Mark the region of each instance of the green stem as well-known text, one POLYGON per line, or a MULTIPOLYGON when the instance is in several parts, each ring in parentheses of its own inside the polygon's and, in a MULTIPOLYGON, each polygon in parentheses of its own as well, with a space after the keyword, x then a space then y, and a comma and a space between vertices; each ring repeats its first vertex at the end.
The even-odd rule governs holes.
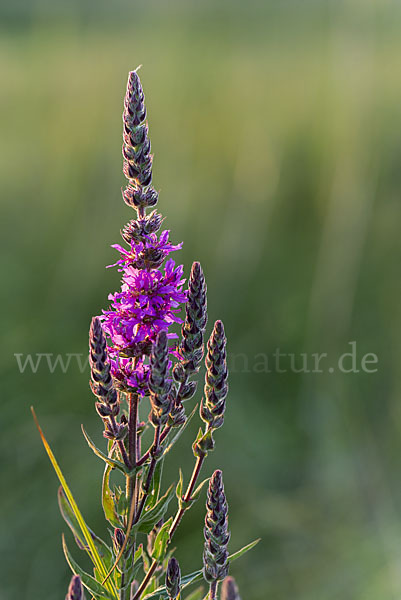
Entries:
MULTIPOLYGON (((198 456, 188 487, 184 496, 184 502, 190 501, 192 492, 193 492, 201 469, 205 459, 205 456, 198 456)), ((170 541, 178 526, 187 508, 181 507, 177 512, 174 519, 169 531, 169 539, 170 541)))

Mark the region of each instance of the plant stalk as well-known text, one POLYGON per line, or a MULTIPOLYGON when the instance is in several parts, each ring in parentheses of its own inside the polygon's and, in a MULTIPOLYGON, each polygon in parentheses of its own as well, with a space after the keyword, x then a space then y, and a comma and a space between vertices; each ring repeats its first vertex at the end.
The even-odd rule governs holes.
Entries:
MULTIPOLYGON (((128 458, 132 468, 136 467, 137 449, 137 432, 138 410, 138 396, 135 394, 128 394, 129 410, 128 437, 128 458)), ((135 496, 136 474, 126 476, 126 491, 128 503, 130 507, 133 500, 134 502, 135 496)))
POLYGON ((152 445, 150 449, 150 453, 153 454, 149 468, 146 481, 143 488, 143 494, 134 519, 134 524, 138 522, 144 508, 147 498, 149 494, 154 473, 158 458, 153 455, 157 455, 159 449, 160 437, 160 424, 155 429, 154 440, 152 445))
POLYGON ((209 596, 209 600, 215 600, 216 596, 217 588, 217 581, 213 581, 210 585, 209 596))
MULTIPOLYGON (((126 451, 123 441, 119 440, 117 443, 121 456, 122 459, 125 465, 130 469, 132 468, 131 464, 126 451)), ((109 420, 110 418, 110 423, 113 429, 115 430, 116 428, 116 424, 115 417, 110 415, 109 420)))

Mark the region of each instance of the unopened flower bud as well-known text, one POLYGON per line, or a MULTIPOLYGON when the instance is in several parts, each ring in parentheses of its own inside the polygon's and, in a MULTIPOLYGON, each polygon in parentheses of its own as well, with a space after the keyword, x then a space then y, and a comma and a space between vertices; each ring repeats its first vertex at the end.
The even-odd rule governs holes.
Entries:
POLYGON ((168 563, 166 574, 166 590, 170 599, 173 600, 177 598, 180 592, 181 586, 181 573, 178 561, 173 557, 171 557, 168 563))
POLYGON ((124 543, 125 539, 125 535, 121 528, 115 528, 114 533, 113 540, 113 544, 117 555, 124 543))
POLYGON ((132 220, 128 223, 125 226, 121 232, 122 237, 128 244, 132 241, 137 243, 143 240, 148 236, 158 231, 163 220, 162 216, 154 210, 152 213, 136 220, 132 220))
POLYGON ((184 383, 186 379, 186 374, 185 369, 182 363, 178 363, 174 365, 173 370, 173 377, 176 382, 180 383, 184 383))
POLYGON ((180 387, 180 400, 183 401, 191 399, 194 395, 196 391, 197 387, 197 382, 195 381, 190 381, 180 387))

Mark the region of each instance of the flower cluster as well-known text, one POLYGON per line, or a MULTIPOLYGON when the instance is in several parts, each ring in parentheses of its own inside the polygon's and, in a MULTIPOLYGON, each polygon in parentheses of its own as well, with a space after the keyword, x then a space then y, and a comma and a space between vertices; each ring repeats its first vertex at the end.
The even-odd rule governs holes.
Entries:
MULTIPOLYGON (((171 324, 183 322, 179 316, 180 306, 186 299, 186 293, 182 288, 184 283, 182 266, 176 267, 173 260, 169 258, 162 271, 155 268, 141 270, 129 264, 123 268, 122 291, 110 295, 111 307, 101 316, 103 329, 110 339, 108 351, 112 374, 115 382, 123 388, 144 394, 150 368, 145 363, 145 358, 150 355, 152 345, 156 340, 158 333, 163 330, 167 331, 171 324)), ((168 338, 178 337, 173 333, 167 333, 168 338)))
MULTIPOLYGON (((165 262, 169 254, 181 248, 182 244, 172 244, 169 240, 169 231, 165 230, 158 236, 157 232, 161 226, 162 218, 155 210, 149 215, 144 214, 146 207, 157 204, 158 194, 151 185, 153 157, 150 153, 150 143, 147 123, 144 123, 146 112, 142 87, 137 73, 133 71, 129 75, 123 113, 124 131, 123 155, 124 159, 124 173, 130 182, 122 194, 126 203, 137 210, 138 216, 124 227, 121 234, 128 248, 117 245, 112 246, 120 252, 120 258, 115 264, 122 273, 121 291, 109 295, 110 306, 101 317, 103 330, 108 338, 107 353, 115 386, 123 390, 147 396, 149 375, 149 355, 160 331, 167 331, 173 323, 182 323, 179 313, 187 298, 187 293, 184 289, 183 266, 176 266, 174 260, 170 258, 165 262)), ((176 334, 169 332, 167 338, 177 338, 176 334)), ((169 352, 178 353, 173 347, 169 352)))

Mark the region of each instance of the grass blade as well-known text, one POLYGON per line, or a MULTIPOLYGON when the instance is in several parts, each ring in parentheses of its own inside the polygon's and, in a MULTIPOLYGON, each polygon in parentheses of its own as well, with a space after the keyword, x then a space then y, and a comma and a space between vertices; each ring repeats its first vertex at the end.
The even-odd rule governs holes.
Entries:
MULTIPOLYGON (((30 408, 37 428, 39 432, 42 442, 66 496, 70 504, 76 518, 78 522, 84 538, 90 550, 89 554, 94 565, 98 571, 102 576, 106 577, 107 571, 99 555, 95 546, 91 535, 67 483, 40 426, 33 407, 30 408)), ((117 592, 112 582, 113 581, 107 581, 107 589, 117 600, 117 592)))

